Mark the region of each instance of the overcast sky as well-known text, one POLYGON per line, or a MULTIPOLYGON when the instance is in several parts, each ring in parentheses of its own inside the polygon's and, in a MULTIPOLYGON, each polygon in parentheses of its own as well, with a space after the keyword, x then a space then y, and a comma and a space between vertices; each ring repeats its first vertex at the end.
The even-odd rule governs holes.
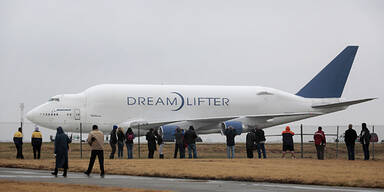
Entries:
POLYGON ((328 125, 366 122, 370 124, 384 124, 383 116, 384 104, 384 51, 384 1, 350 1, 285 1, 201 0, 185 1, 179 0, 161 1, 157 0, 117 1, 100 1, 94 0, 72 1, 39 1, 0 0, 0 121, 19 121, 19 103, 24 101, 27 111, 46 101, 52 96, 65 93, 78 93, 91 86, 105 83, 236 85, 258 85, 277 88, 294 94, 303 86, 348 45, 360 46, 342 97, 350 99, 380 97, 377 100, 351 107, 345 111, 306 120, 302 123, 328 125))

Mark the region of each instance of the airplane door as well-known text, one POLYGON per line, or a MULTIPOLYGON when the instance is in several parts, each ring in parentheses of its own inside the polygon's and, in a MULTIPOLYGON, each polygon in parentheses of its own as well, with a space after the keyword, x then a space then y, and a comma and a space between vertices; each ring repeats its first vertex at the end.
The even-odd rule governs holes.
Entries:
POLYGON ((74 116, 75 120, 80 120, 80 109, 74 109, 74 116))

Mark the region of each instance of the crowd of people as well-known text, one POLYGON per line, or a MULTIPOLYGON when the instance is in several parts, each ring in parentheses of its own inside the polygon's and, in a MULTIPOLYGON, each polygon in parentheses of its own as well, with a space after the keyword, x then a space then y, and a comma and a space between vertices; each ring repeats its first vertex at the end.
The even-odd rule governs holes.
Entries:
MULTIPOLYGON (((111 153, 108 158, 113 159, 116 152, 116 146, 117 144, 118 158, 123 158, 124 142, 127 149, 127 159, 133 159, 133 142, 135 135, 130 127, 124 134, 123 128, 114 125, 110 134, 110 138, 109 143, 111 147, 111 153)), ((179 158, 185 158, 186 149, 188 149, 188 158, 197 158, 196 139, 198 138, 193 126, 190 126, 188 130, 184 132, 181 128, 177 127, 174 134, 175 140, 175 148, 173 158, 177 158, 179 152, 179 158)), ((63 169, 63 176, 66 177, 68 168, 68 156, 69 144, 73 141, 64 132, 63 127, 58 127, 54 142, 54 154, 56 161, 55 168, 51 175, 58 176, 58 169, 63 169)), ((83 173, 89 176, 91 174, 96 157, 98 158, 100 167, 100 176, 104 178, 104 134, 99 130, 97 125, 93 125, 92 130, 88 135, 87 143, 91 146, 91 154, 88 169, 83 173)), ((257 151, 259 160, 267 158, 265 147, 266 140, 264 131, 260 128, 255 128, 246 134, 246 150, 247 158, 253 158, 255 149, 257 151)), ((161 129, 155 130, 151 127, 145 136, 147 141, 148 149, 148 158, 152 159, 157 148, 159 144, 159 158, 163 160, 164 156, 163 150, 164 146, 163 135, 161 129)), ((347 129, 344 134, 344 139, 348 153, 348 160, 355 160, 355 143, 358 137, 357 133, 353 128, 352 124, 349 124, 347 129)), ((293 137, 295 133, 291 131, 288 125, 281 134, 282 138, 282 158, 285 158, 286 153, 289 151, 292 158, 295 158, 293 137)), ((326 147, 326 135, 321 127, 318 127, 318 130, 314 133, 313 137, 318 159, 323 161, 326 147)), ((230 126, 222 132, 226 136, 227 158, 231 159, 235 158, 235 137, 238 135, 233 127, 230 126)), ((362 123, 362 129, 359 136, 359 140, 362 145, 364 156, 364 160, 370 160, 369 148, 371 137, 370 131, 368 129, 366 123, 362 123)), ((42 143, 42 134, 36 126, 31 138, 34 159, 40 159, 40 155, 42 143)), ((16 159, 25 159, 22 152, 23 140, 22 127, 18 129, 13 138, 17 153, 16 159)))

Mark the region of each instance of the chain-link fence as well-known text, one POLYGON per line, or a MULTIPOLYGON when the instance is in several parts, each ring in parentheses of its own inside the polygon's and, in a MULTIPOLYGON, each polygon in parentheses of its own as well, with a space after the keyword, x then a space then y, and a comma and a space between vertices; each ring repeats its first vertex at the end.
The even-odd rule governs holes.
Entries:
MULTIPOLYGON (((318 126, 314 125, 302 125, 298 124, 296 125, 290 124, 291 129, 295 134, 294 139, 296 152, 299 153, 302 158, 311 158, 315 156, 314 151, 313 135, 317 130, 318 126)), ((340 155, 346 153, 346 148, 344 142, 344 132, 348 129, 348 125, 330 125, 322 127, 326 135, 328 150, 326 150, 326 156, 333 159, 342 158, 340 155)), ((0 142, 11 142, 14 134, 20 126, 20 123, 14 122, 0 122, 0 128, 1 132, 0 137, 0 142)), ((381 150, 383 144, 384 126, 368 125, 368 128, 371 133, 376 133, 378 137, 378 143, 371 143, 370 147, 371 155, 374 159, 380 152, 375 149, 381 150)), ((282 125, 264 129, 267 139, 267 144, 275 146, 282 142, 281 132, 285 130, 285 126, 282 125)), ((225 136, 218 134, 211 134, 207 135, 200 135, 204 143, 225 143, 225 136)), ((35 126, 31 123, 24 123, 23 128, 24 142, 31 142, 31 136, 35 126)), ((57 131, 40 127, 43 137, 43 142, 50 142, 54 137, 57 131)), ((236 143, 245 143, 246 134, 244 133, 236 137, 236 143)), ((66 133, 70 136, 73 135, 73 140, 75 143, 80 141, 80 133, 66 133)), ((362 150, 357 141, 356 148, 356 154, 362 154, 362 150)), ((361 125, 353 125, 353 127, 359 135, 361 129, 361 125)), ((82 135, 83 140, 87 138, 87 132, 82 135)), ((108 133, 106 133, 106 142, 108 142, 108 133)), ((144 143, 145 139, 141 138, 141 142, 144 143)), ((137 137, 134 142, 138 143, 137 137)))

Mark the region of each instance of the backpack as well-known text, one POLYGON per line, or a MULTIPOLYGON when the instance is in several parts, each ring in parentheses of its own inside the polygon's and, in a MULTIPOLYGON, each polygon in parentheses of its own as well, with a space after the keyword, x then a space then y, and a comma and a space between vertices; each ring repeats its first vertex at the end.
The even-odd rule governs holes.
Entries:
POLYGON ((128 140, 132 141, 134 138, 133 134, 128 134, 127 139, 128 140))
POLYGON ((371 133, 370 136, 369 140, 370 138, 370 142, 378 142, 378 135, 375 133, 371 133))

